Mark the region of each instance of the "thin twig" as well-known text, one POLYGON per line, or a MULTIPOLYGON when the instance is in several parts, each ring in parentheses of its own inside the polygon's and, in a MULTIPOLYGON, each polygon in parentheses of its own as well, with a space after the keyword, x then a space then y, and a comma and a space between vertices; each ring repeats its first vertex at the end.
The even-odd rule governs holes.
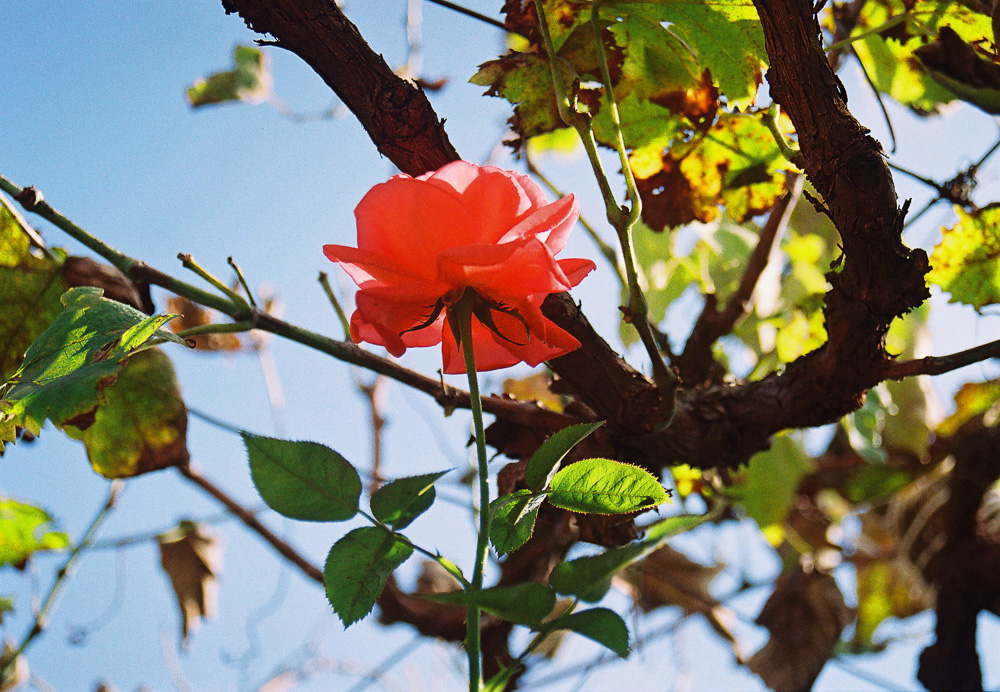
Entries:
POLYGON ((36 614, 33 624, 17 648, 0 671, 0 679, 8 679, 12 667, 37 637, 46 630, 48 617, 68 579, 78 557, 89 544, 113 508, 123 487, 123 483, 119 479, 112 482, 106 500, 89 525, 82 539, 73 547, 63 565, 57 570, 55 579, 41 607, 36 614))
POLYGON ((299 568, 307 577, 321 584, 323 583, 323 572, 303 557, 291 546, 265 526, 258 520, 253 512, 239 504, 223 491, 193 469, 189 467, 178 467, 181 474, 206 491, 222 504, 248 527, 259 535, 284 557, 299 568))
POLYGON ((508 32, 521 34, 506 27, 504 23, 496 19, 457 4, 448 0, 429 0, 430 2, 475 19, 482 22, 496 27, 508 32))
POLYGON ((883 373, 883 378, 898 380, 915 375, 938 375, 986 360, 993 358, 1000 358, 1000 339, 988 343, 946 356, 932 356, 905 361, 893 362, 887 365, 883 373))
POLYGON ((880 92, 858 54, 852 45, 850 50, 857 60, 866 81, 873 93, 879 106, 888 129, 892 145, 890 153, 895 154, 897 147, 897 142, 893 126, 880 92))

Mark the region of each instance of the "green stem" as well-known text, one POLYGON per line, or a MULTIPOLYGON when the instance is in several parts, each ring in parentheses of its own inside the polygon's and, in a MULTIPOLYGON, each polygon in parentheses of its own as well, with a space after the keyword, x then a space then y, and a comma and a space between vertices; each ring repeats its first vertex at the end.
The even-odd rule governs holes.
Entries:
POLYGON ((565 124, 572 127, 578 132, 597 180, 610 220, 613 210, 619 209, 608 178, 599 157, 589 115, 578 111, 571 103, 562 80, 560 69, 560 60, 557 55, 550 34, 542 0, 535 0, 536 14, 538 15, 539 27, 549 62, 559 116, 565 124))
POLYGON ((635 179, 629 163, 620 118, 602 38, 598 2, 592 4, 591 20, 594 42, 604 84, 604 90, 615 136, 615 146, 625 178, 630 207, 626 215, 623 208, 608 208, 608 218, 617 232, 622 253, 630 299, 628 305, 631 320, 651 361, 654 381, 660 393, 664 420, 669 421, 673 416, 677 379, 673 372, 665 363, 649 323, 648 304, 643 293, 632 241, 632 231, 641 216, 642 206, 635 179))
MULTIPOLYGON (((42 217, 88 248, 102 257, 128 276, 134 276, 140 268, 146 272, 155 272, 142 262, 120 252, 89 233, 52 208, 46 201, 29 202, 25 199, 24 190, 0 175, 0 189, 14 197, 26 210, 42 217)), ((210 307, 230 315, 237 311, 235 305, 227 299, 157 271, 156 284, 172 292, 185 297, 204 306, 210 307)))
POLYGON ((342 327, 345 341, 350 337, 350 324, 347 316, 331 287, 327 273, 320 271, 318 279, 329 301, 333 307, 337 315, 342 327))
POLYGON ((901 23, 909 17, 909 12, 905 12, 901 14, 891 18, 882 24, 851 36, 843 40, 833 43, 823 48, 825 52, 835 51, 848 46, 855 42, 866 38, 874 34, 880 33, 901 23))
POLYGON ((46 628, 47 624, 46 620, 67 580, 76 561, 83 550, 89 547, 94 536, 113 508, 123 487, 123 483, 116 479, 111 485, 107 499, 92 521, 79 543, 73 547, 66 560, 56 573, 56 578, 41 608, 36 615, 34 623, 14 653, 6 663, 0 674, 0 679, 6 679, 17 660, 31 644, 46 628))
POLYGON ((241 296, 197 263, 190 254, 183 253, 179 253, 177 257, 181 260, 183 266, 196 274, 225 295, 231 300, 234 305, 241 306, 247 313, 251 312, 250 304, 241 296))
POLYGON ((434 552, 424 548, 411 541, 408 537, 380 521, 376 518, 363 510, 359 510, 358 514, 365 518, 375 526, 385 530, 390 533, 396 538, 405 543, 415 551, 420 553, 439 564, 461 584, 463 588, 468 588, 469 583, 459 568, 453 562, 434 552))
POLYGON ((472 302, 475 294, 468 290, 465 295, 453 308, 452 314, 458 323, 458 334, 464 358, 469 385, 477 451, 480 498, 479 505, 479 522, 475 560, 471 586, 467 589, 471 601, 467 614, 467 638, 466 642, 470 671, 469 684, 470 692, 479 692, 481 684, 481 672, 480 609, 478 605, 478 595, 482 588, 489 536, 490 523, 489 508, 490 500, 488 480, 488 466, 482 407, 479 391, 472 337, 472 302))
POLYGON ((240 283, 247 295, 247 299, 251 307, 256 308, 257 305, 247 281, 240 267, 235 262, 232 256, 227 258, 227 262, 234 270, 240 283))
POLYGON ((255 326, 250 322, 245 322, 223 323, 216 323, 201 325, 177 332, 177 336, 184 339, 199 335, 223 333, 240 333, 252 330, 255 326))

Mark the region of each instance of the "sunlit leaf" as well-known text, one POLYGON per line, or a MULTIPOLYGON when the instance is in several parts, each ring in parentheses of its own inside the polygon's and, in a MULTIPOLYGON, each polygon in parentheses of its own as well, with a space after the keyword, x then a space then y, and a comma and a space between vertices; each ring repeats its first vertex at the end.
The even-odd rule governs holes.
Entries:
POLYGON ((0 566, 12 565, 21 568, 34 553, 41 551, 61 550, 68 547, 68 536, 64 533, 51 530, 52 518, 46 511, 38 507, 8 498, 0 498, 0 566))
POLYGON ((951 295, 949 302, 959 302, 973 306, 977 309, 1000 302, 1000 204, 992 204, 974 212, 967 212, 958 206, 954 207, 959 221, 952 227, 943 229, 941 242, 935 247, 930 257, 931 269, 926 278, 928 282, 939 286, 951 295))
POLYGON ((660 162, 655 161, 656 149, 634 152, 632 161, 644 156, 637 182, 643 203, 643 219, 648 226, 657 231, 682 225, 695 221, 706 223, 718 218, 720 205, 725 206, 728 216, 737 223, 771 208, 784 189, 784 177, 779 170, 788 165, 774 141, 773 136, 758 117, 739 114, 722 114, 714 125, 703 134, 695 135, 693 141, 660 150, 660 162))
POLYGON ((1000 66, 979 56, 973 46, 963 41, 951 27, 942 27, 937 41, 916 49, 915 53, 934 79, 961 99, 978 107, 987 113, 996 114, 1000 113, 1000 66))
POLYGON ((548 501, 555 506, 577 512, 604 514, 617 514, 652 508, 669 501, 669 496, 657 480, 645 469, 609 459, 585 459, 570 465, 556 473, 549 485, 548 501))
POLYGON ((904 618, 917 614, 933 606, 933 591, 920 575, 918 569, 906 559, 875 561, 862 561, 857 564, 857 618, 853 642, 855 646, 870 649, 874 646, 873 636, 877 627, 889 617, 904 618))
POLYGON ((413 551, 412 547, 400 538, 380 527, 363 527, 351 531, 333 545, 326 560, 324 571, 324 583, 327 596, 335 611, 346 627, 362 619, 371 611, 387 580, 394 570, 409 558, 413 551))
POLYGON ((435 499, 434 483, 450 471, 442 471, 397 479, 378 489, 371 498, 371 507, 373 515, 380 521, 397 530, 403 529, 430 507, 435 499))
POLYGON ((250 467, 254 484, 268 506, 286 517, 309 521, 345 521, 356 515, 361 491, 361 482, 356 470, 340 454, 325 446, 314 442, 281 440, 253 435, 243 432, 242 436, 248 451, 250 467))
POLYGON ((985 382, 971 382, 963 384, 954 397, 956 408, 955 412, 943 421, 936 430, 936 434, 942 437, 949 437, 953 435, 968 421, 993 409, 1000 400, 1000 380, 993 380, 985 382))
POLYGON ((187 91, 187 98, 192 107, 229 102, 239 102, 258 103, 264 101, 270 96, 271 80, 267 56, 259 49, 248 46, 237 46, 234 51, 234 69, 215 73, 206 78, 197 80, 187 91))
POLYGON ((525 482, 530 490, 540 490, 546 487, 558 470, 563 458, 578 444, 602 425, 604 421, 593 423, 586 423, 569 426, 556 432, 543 442, 528 460, 525 470, 525 482))
POLYGON ((64 425, 79 416, 89 416, 100 403, 102 390, 114 381, 129 355, 163 341, 184 342, 161 328, 173 315, 147 316, 131 307, 103 298, 101 288, 81 287, 68 290, 61 298, 65 308, 50 326, 28 349, 21 367, 3 388, 0 409, 25 428, 37 433, 45 419, 50 419, 58 425, 64 425))

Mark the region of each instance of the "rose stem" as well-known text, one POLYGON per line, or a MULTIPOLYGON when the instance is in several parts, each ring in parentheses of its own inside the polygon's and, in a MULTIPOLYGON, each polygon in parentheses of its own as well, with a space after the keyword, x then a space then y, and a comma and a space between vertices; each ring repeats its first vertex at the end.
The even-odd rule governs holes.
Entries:
POLYGON ((489 513, 490 498, 489 493, 487 457, 482 410, 477 377, 472 336, 472 302, 475 293, 468 291, 455 305, 451 314, 458 322, 458 330, 468 378, 477 451, 480 496, 479 509, 479 522, 476 553, 471 586, 468 590, 470 598, 467 614, 467 632, 466 645, 469 662, 469 692, 479 692, 481 673, 480 650, 480 610, 478 602, 482 584, 488 544, 490 518, 489 513))

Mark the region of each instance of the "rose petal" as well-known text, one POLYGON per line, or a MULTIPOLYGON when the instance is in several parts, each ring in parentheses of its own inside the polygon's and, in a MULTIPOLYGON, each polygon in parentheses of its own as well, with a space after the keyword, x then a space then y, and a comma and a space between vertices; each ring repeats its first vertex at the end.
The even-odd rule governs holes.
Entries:
POLYGON ((570 286, 576 286, 592 271, 596 269, 596 264, 591 260, 580 258, 569 258, 567 259, 556 260, 558 264, 570 283, 570 286))
POLYGON ((389 284, 405 281, 411 281, 415 278, 410 268, 386 255, 341 245, 323 245, 323 252, 332 261, 339 263, 360 288, 368 284, 374 282, 382 284, 389 284))
POLYGON ((357 308, 351 320, 351 337, 356 342, 362 341, 386 347, 392 355, 399 357, 408 346, 429 346, 438 343, 441 338, 441 325, 443 321, 443 313, 430 325, 415 331, 407 331, 422 324, 433 315, 434 307, 432 302, 429 306, 425 300, 406 302, 384 297, 375 290, 362 290, 357 293, 356 302, 357 308))
POLYGON ((466 244, 468 238, 482 237, 481 220, 472 216, 454 195, 422 180, 400 177, 396 177, 371 189, 361 201, 355 211, 358 229, 358 249, 384 255, 408 268, 412 275, 433 279, 436 255, 443 249, 466 244))
MULTIPOLYGON (((489 331, 474 319, 472 325, 473 348, 477 371, 483 372, 512 366, 521 361, 520 357, 514 354, 494 339, 489 331)), ((466 373, 464 358, 462 351, 457 344, 446 321, 445 325, 442 330, 442 349, 443 371, 447 374, 462 374, 466 373)))
POLYGON ((536 210, 503 235, 498 242, 502 243, 509 242, 517 238, 536 237, 547 245, 553 255, 561 251, 579 215, 578 203, 573 195, 568 195, 552 203, 536 210))
POLYGON ((522 298, 530 294, 559 292, 569 290, 571 284, 545 245, 536 239, 532 238, 498 245, 476 245, 450 249, 442 252, 438 258, 439 277, 443 281, 456 286, 470 286, 487 296, 499 298, 522 298))

